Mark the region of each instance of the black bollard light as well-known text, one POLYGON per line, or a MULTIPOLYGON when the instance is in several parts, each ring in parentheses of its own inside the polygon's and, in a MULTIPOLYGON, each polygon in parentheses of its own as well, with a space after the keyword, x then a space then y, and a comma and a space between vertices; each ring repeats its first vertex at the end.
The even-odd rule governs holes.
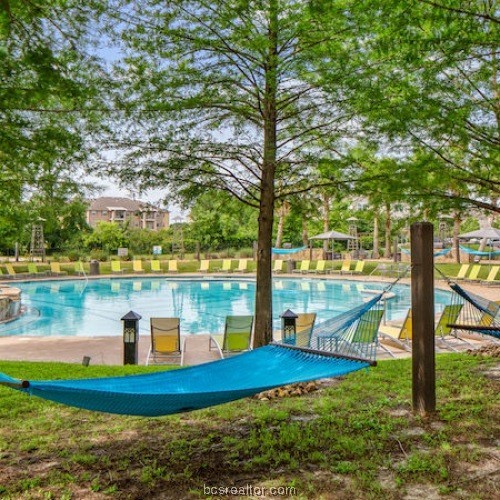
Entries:
POLYGON ((281 316, 282 322, 282 343, 294 345, 296 340, 296 321, 299 316, 288 308, 281 316))
POLYGON ((131 364, 138 364, 138 352, 139 330, 139 321, 142 317, 133 311, 130 311, 120 319, 124 322, 123 329, 124 355, 124 365, 131 364))

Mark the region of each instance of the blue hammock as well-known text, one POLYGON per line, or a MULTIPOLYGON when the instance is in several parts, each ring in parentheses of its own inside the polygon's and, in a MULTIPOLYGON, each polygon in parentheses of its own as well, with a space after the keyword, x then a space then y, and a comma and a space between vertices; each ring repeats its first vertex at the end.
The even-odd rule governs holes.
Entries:
POLYGON ((149 374, 104 378, 73 380, 33 381, 20 381, 0 373, 0 383, 33 395, 49 400, 84 409, 119 414, 143 416, 160 416, 199 409, 232 401, 287 384, 339 376, 371 366, 369 361, 339 357, 281 345, 268 345, 234 357, 191 367, 149 374))
POLYGON ((479 256, 489 257, 500 256, 500 250, 498 251, 480 251, 468 248, 461 245, 460 246, 460 250, 468 254, 479 256))
MULTIPOLYGON (((452 249, 451 247, 449 248, 443 249, 439 251, 434 253, 433 256, 436 257, 448 254, 452 249)), ((410 255, 411 253, 410 249, 404 248, 400 248, 401 252, 405 254, 410 255)))
POLYGON ((279 248, 274 248, 274 246, 271 250, 273 254, 291 254, 299 252, 304 250, 308 248, 307 246, 301 246, 303 247, 289 248, 291 249, 279 248))

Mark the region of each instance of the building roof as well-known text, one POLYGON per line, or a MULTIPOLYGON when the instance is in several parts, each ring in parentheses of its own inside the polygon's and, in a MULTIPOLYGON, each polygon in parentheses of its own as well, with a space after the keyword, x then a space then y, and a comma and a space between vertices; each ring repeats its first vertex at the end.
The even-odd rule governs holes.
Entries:
MULTIPOLYGON (((88 210, 116 210, 139 211, 146 209, 151 210, 159 210, 159 208, 149 203, 143 202, 143 201, 120 197, 101 197, 90 201, 88 210)), ((164 212, 168 212, 165 208, 160 210, 164 212)))

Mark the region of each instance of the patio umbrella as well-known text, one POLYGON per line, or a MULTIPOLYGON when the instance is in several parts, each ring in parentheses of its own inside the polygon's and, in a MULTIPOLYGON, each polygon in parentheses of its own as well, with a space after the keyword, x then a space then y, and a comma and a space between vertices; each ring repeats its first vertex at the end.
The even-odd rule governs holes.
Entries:
POLYGON ((481 239, 500 240, 500 230, 492 227, 483 228, 470 232, 459 235, 458 237, 462 239, 475 239, 473 238, 481 239))
MULTIPOLYGON (((334 240, 349 240, 356 239, 356 237, 347 234, 332 230, 327 232, 316 235, 309 238, 311 240, 317 239, 320 240, 332 240, 332 259, 334 254, 334 240)), ((311 251, 312 253, 312 248, 311 251)))

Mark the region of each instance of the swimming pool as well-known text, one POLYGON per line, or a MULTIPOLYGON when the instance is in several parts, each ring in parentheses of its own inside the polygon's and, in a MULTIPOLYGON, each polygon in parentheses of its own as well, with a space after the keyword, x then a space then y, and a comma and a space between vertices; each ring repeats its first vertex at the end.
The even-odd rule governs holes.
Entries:
MULTIPOLYGON (((46 281, 15 283, 22 291, 22 303, 28 310, 23 316, 12 322, 0 324, 0 336, 13 335, 56 336, 93 336, 122 335, 121 317, 131 310, 141 315, 140 328, 141 333, 149 333, 149 318, 155 316, 180 317, 181 333, 221 333, 223 329, 226 315, 238 315, 253 314, 255 294, 255 281, 248 279, 177 279, 153 277, 139 278, 115 278, 111 279, 46 281)), ((274 328, 280 329, 280 314, 289 309, 297 313, 317 312, 317 324, 360 304, 374 295, 369 292, 386 288, 386 283, 366 283, 350 280, 300 279, 273 279, 273 308, 274 328)), ((387 319, 397 319, 405 315, 410 303, 410 287, 399 284, 392 289, 396 296, 385 303, 387 319)), ((440 311, 444 305, 450 302, 450 293, 437 290, 435 294, 436 311, 440 311)))

